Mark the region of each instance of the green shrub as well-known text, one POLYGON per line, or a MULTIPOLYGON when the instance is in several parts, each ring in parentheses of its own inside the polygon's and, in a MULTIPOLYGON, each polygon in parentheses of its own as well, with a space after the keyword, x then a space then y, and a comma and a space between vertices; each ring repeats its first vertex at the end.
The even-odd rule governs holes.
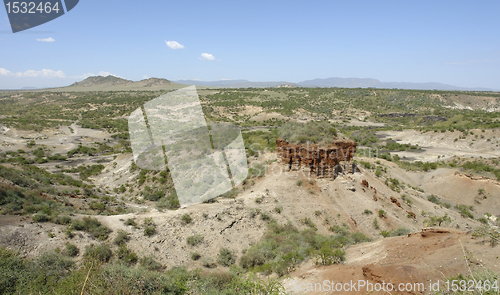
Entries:
POLYGON ((437 204, 437 205, 441 205, 441 202, 438 197, 434 195, 429 195, 427 199, 431 202, 437 204))
POLYGON ((112 252, 109 246, 104 244, 94 245, 96 244, 89 244, 91 245, 85 247, 85 249, 84 258, 88 260, 93 260, 103 262, 108 262, 112 256, 112 252))
POLYGON ((263 164, 255 162, 253 162, 252 167, 250 167, 248 171, 248 175, 252 177, 262 177, 265 175, 267 167, 263 165, 263 164))
POLYGON ((279 214, 281 213, 282 209, 281 207, 275 207, 275 212, 279 214))
POLYGON ((262 212, 261 215, 260 214, 262 220, 267 221, 271 220, 271 216, 267 213, 266 212, 262 212))
POLYGON ((12 294, 16 293, 16 285, 20 284, 24 277, 29 276, 28 269, 28 263, 16 252, 0 246, 0 294, 12 294))
POLYGON ((117 235, 114 240, 114 243, 117 245, 125 244, 129 239, 129 233, 126 232, 122 230, 118 230, 117 235))
POLYGON ((462 204, 458 204, 454 207, 459 210, 459 214, 460 213, 462 217, 467 218, 467 217, 473 219, 474 219, 474 215, 469 211, 474 209, 473 208, 472 206, 467 206, 462 204))
POLYGON ((440 217, 436 216, 433 216, 429 219, 424 220, 424 222, 423 222, 427 227, 430 226, 434 226, 436 225, 441 226, 442 223, 446 224, 451 222, 451 218, 446 214, 440 217))
POLYGON ((180 208, 180 204, 178 200, 177 194, 176 193, 174 189, 168 196, 167 196, 160 199, 157 204, 156 207, 161 210, 162 209, 174 210, 180 208))
POLYGON ((61 216, 56 216, 52 218, 52 221, 57 224, 63 225, 67 225, 71 223, 71 218, 69 216, 65 215, 59 215, 61 216))
POLYGON ((306 218, 300 220, 300 222, 314 230, 317 230, 317 226, 314 223, 310 218, 306 217, 306 218))
POLYGON ((387 216, 387 212, 382 209, 380 209, 379 208, 378 213, 379 218, 383 218, 387 216))
POLYGON ((183 216, 182 214, 181 220, 183 223, 188 224, 192 222, 193 220, 191 216, 187 213, 186 212, 183 216))
POLYGON ((324 246, 319 250, 317 264, 326 265, 338 264, 345 260, 345 252, 340 249, 334 249, 330 247, 326 246, 324 246))
POLYGON ((365 209, 363 213, 363 214, 368 215, 373 214, 373 212, 371 210, 367 209, 365 209))
POLYGON ((234 260, 233 254, 229 249, 225 248, 221 248, 217 259, 217 263, 223 266, 225 266, 227 267, 234 264, 235 262, 235 258, 234 260))
POLYGON ((191 256, 191 259, 196 261, 197 260, 201 258, 201 254, 197 252, 192 252, 190 256, 191 256))
POLYGON ((202 235, 198 234, 195 235, 187 237, 187 244, 192 246, 196 246, 203 242, 204 238, 202 235))
POLYGON ((130 252, 124 257, 123 261, 129 265, 133 265, 137 263, 138 259, 138 257, 136 253, 134 252, 130 252))
POLYGON ((137 225, 137 224, 134 219, 128 218, 130 219, 128 219, 123 223, 126 225, 132 226, 136 227, 137 225))
POLYGON ((279 131, 278 136, 283 139, 290 143, 304 143, 308 142, 313 143, 331 143, 334 139, 338 137, 338 133, 334 126, 328 122, 324 121, 318 122, 312 121, 305 123, 299 123, 290 121, 280 127, 279 131))
POLYGON ((104 203, 100 202, 92 201, 89 205, 89 209, 97 211, 102 212, 106 209, 106 205, 104 203))
POLYGON ((144 199, 152 201, 157 201, 164 197, 165 195, 166 194, 162 191, 157 191, 147 190, 142 193, 144 199))
POLYGON ((101 240, 106 240, 111 232, 111 230, 103 225, 95 218, 84 217, 84 218, 80 220, 74 218, 71 223, 71 229, 83 231, 90 233, 92 237, 101 240))
POLYGON ((154 235, 156 233, 156 229, 155 227, 150 225, 146 225, 144 228, 144 235, 149 237, 150 236, 154 235))
POLYGON ((491 226, 487 225, 484 225, 474 231, 473 236, 476 237, 483 238, 483 239, 488 241, 491 245, 492 246, 496 246, 500 241, 500 230, 496 227, 491 226))
POLYGON ((296 184, 298 185, 296 186, 301 186, 303 182, 300 178, 299 180, 297 180, 296 184))
POLYGON ((33 222, 46 222, 50 221, 50 216, 47 215, 42 213, 36 213, 32 218, 33 222))
POLYGON ((149 270, 158 270, 162 268, 162 265, 159 263, 155 261, 153 256, 148 256, 141 259, 140 260, 140 264, 143 268, 144 267, 149 270))
MULTIPOLYGON (((336 248, 342 250, 342 248, 355 243, 369 240, 366 236, 361 233, 350 234, 346 228, 341 228, 336 235, 330 236, 325 236, 318 234, 315 230, 308 228, 304 230, 300 230, 290 224, 280 225, 274 219, 268 223, 268 228, 261 241, 255 245, 251 246, 239 260, 239 266, 245 269, 254 271, 263 272, 268 274, 274 272, 280 276, 287 274, 296 265, 306 259, 320 255, 320 250, 325 247, 333 249, 334 253, 339 254, 340 252, 335 252, 336 248)), ((327 263, 327 254, 325 251, 325 263, 327 263)), ((318 258, 321 264, 322 259, 318 258)))
POLYGON ((259 210, 261 209, 253 208, 249 210, 249 214, 251 218, 253 218, 259 214, 260 214, 261 211, 259 210))
POLYGON ((131 251, 127 248, 125 244, 120 244, 117 252, 115 253, 118 259, 120 259, 129 265, 133 265, 137 263, 138 259, 137 255, 136 253, 131 251))
POLYGON ((207 268, 215 268, 217 265, 212 258, 206 257, 204 257, 201 262, 202 262, 202 265, 207 268))
POLYGON ((390 237, 401 236, 408 235, 406 234, 410 233, 410 230, 406 228, 397 228, 397 229, 390 231, 389 235, 390 237))
POLYGON ((79 253, 79 249, 73 244, 68 243, 68 244, 65 245, 65 254, 66 254, 71 257, 74 257, 78 255, 79 253))

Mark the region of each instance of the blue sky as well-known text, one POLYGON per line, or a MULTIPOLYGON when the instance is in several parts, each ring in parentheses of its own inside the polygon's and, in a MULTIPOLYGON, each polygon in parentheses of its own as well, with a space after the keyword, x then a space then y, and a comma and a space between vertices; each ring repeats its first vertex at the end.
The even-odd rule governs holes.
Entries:
POLYGON ((127 79, 138 80, 148 77, 159 77, 171 80, 188 79, 212 80, 231 79, 247 79, 253 81, 283 81, 296 82, 316 78, 343 77, 374 78, 384 82, 439 82, 465 87, 483 87, 500 89, 500 1, 259 1, 178 1, 82 0, 73 10, 50 22, 23 32, 12 34, 5 9, 0 9, 0 89, 30 86, 42 87, 67 85, 91 75, 110 73, 127 79), (174 49, 168 47, 166 41, 175 41, 184 48, 174 49))

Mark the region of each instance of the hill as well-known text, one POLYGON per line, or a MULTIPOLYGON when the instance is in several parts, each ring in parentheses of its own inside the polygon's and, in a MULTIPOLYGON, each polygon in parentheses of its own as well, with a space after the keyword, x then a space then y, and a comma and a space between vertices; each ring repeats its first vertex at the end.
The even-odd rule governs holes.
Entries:
POLYGON ((82 81, 73 83, 69 86, 65 87, 50 89, 52 91, 129 91, 152 90, 169 90, 183 88, 185 85, 178 84, 162 78, 150 78, 138 81, 129 80, 110 75, 105 77, 101 76, 92 76, 87 78, 82 81))

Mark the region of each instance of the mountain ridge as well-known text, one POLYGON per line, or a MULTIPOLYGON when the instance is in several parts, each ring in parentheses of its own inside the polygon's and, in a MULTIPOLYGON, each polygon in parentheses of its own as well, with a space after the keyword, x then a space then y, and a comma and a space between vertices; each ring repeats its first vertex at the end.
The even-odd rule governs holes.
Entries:
POLYGON ((148 90, 177 89, 187 85, 194 85, 199 87, 218 88, 263 88, 286 87, 325 88, 330 88, 334 87, 343 88, 367 88, 390 89, 427 90, 470 91, 489 91, 498 92, 500 90, 487 88, 475 87, 467 88, 436 82, 419 83, 411 82, 382 82, 376 79, 370 78, 341 78, 337 77, 325 78, 318 78, 310 80, 306 80, 296 83, 284 81, 275 81, 255 82, 244 79, 210 81, 192 80, 186 79, 173 81, 162 78, 150 78, 137 81, 130 80, 115 76, 109 75, 107 76, 91 76, 67 86, 58 88, 52 88, 52 90, 87 91, 91 91, 148 90))
POLYGON ((370 78, 346 78, 332 77, 330 78, 318 78, 310 80, 306 80, 296 83, 283 81, 269 82, 254 82, 242 79, 234 80, 205 81, 191 80, 181 80, 175 81, 176 83, 193 85, 207 87, 247 88, 276 87, 283 85, 288 85, 298 87, 308 87, 312 88, 319 87, 329 88, 333 87, 346 88, 389 88, 421 90, 451 90, 474 91, 500 91, 495 89, 476 87, 469 88, 434 82, 421 83, 409 82, 382 82, 376 79, 370 78))

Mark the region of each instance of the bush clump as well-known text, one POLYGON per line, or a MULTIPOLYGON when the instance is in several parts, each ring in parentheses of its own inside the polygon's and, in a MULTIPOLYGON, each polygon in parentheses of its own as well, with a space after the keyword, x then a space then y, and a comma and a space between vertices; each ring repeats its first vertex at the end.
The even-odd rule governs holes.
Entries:
POLYGON ((283 139, 290 143, 304 143, 308 142, 313 143, 330 143, 337 138, 339 134, 336 129, 333 125, 326 121, 316 122, 313 121, 305 123, 289 122, 283 125, 280 129, 278 134, 279 138, 283 139))
POLYGON ((441 201, 440 200, 437 196, 433 195, 429 195, 427 199, 431 202, 438 205, 441 205, 441 201))
POLYGON ((217 259, 217 263, 223 266, 227 266, 226 267, 233 265, 235 263, 235 259, 232 252, 229 249, 225 248, 221 248, 217 259))
POLYGON ((132 226, 136 227, 137 225, 137 224, 134 219, 128 218, 130 219, 128 219, 123 223, 128 226, 132 226))
POLYGON ((116 237, 115 236, 114 243, 117 245, 125 244, 129 239, 129 233, 126 232, 122 230, 119 230, 116 237))
POLYGON ((90 245, 85 247, 84 259, 89 260, 93 260, 103 262, 108 262, 111 258, 112 256, 112 252, 109 246, 104 244, 94 245, 96 244, 92 244, 90 245))
POLYGON ((198 252, 192 252, 191 255, 191 259, 196 261, 197 260, 201 258, 201 254, 198 252))
POLYGON ((275 273, 281 276, 285 275, 297 264, 309 258, 316 257, 319 264, 339 263, 344 260, 343 249, 349 245, 370 240, 362 233, 350 233, 345 229, 339 230, 335 236, 325 236, 318 234, 313 228, 308 228, 304 230, 300 230, 291 224, 279 225, 274 219, 268 223, 268 228, 262 239, 258 244, 251 246, 239 260, 239 265, 243 268, 249 270, 267 273, 275 273))
POLYGON ((146 225, 144 228, 144 235, 149 237, 150 236, 154 235, 156 233, 156 229, 155 227, 150 225, 146 225))
POLYGON ((397 228, 397 229, 389 231, 384 231, 386 230, 381 231, 380 234, 381 235, 386 238, 387 237, 393 237, 406 235, 411 232, 410 231, 410 230, 406 228, 397 228))
POLYGON ((111 232, 111 229, 108 228, 100 223, 96 218, 85 217, 80 220, 76 219, 72 220, 71 225, 71 229, 83 231, 90 233, 92 237, 101 240, 106 240, 111 232))
POLYGON ((50 221, 50 216, 47 215, 42 213, 36 213, 32 218, 33 222, 40 222, 38 223, 46 222, 50 221))
POLYGON ((162 265, 159 263, 155 261, 153 256, 148 256, 141 259, 140 260, 140 265, 145 268, 149 270, 158 270, 162 268, 162 265))
POLYGON ((65 251, 64 253, 71 257, 74 257, 78 255, 79 253, 79 249, 73 244, 68 243, 68 244, 65 245, 65 251))
POLYGON ((199 244, 203 242, 204 238, 202 235, 198 234, 195 235, 187 237, 187 244, 193 246, 199 245, 199 244))
POLYGON ((181 220, 183 223, 188 224, 192 222, 193 220, 191 216, 187 213, 186 212, 183 216, 182 214, 181 220))

